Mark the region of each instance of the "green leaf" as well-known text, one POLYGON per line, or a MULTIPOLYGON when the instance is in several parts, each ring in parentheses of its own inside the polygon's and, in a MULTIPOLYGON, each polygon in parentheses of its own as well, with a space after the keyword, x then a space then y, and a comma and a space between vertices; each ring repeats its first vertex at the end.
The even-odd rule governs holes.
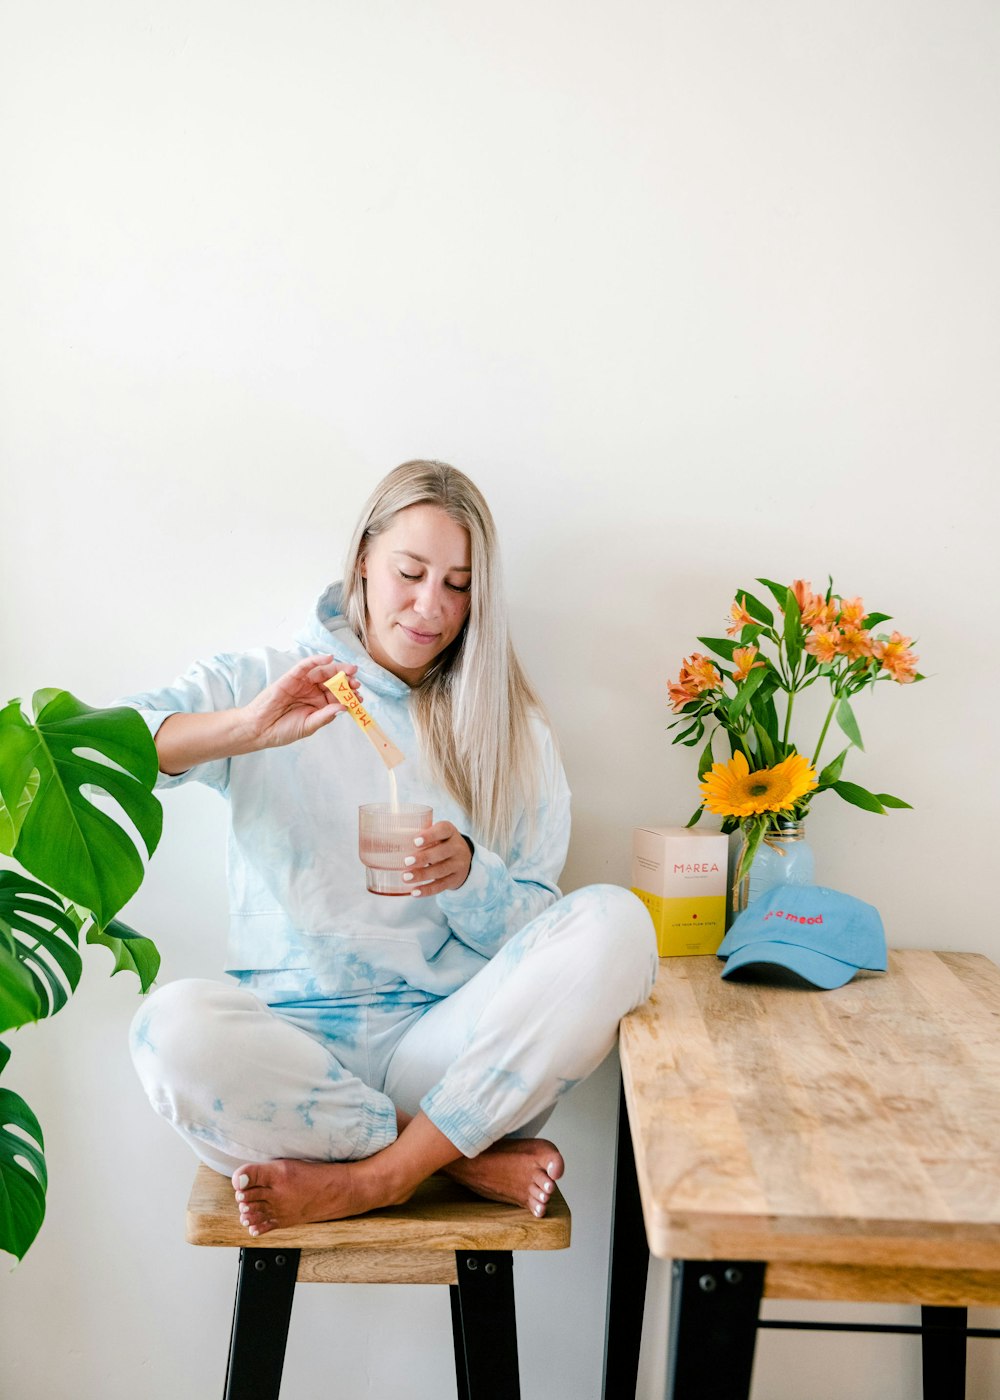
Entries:
POLYGON ((800 609, 794 593, 789 588, 786 592, 786 601, 783 634, 786 652, 790 669, 794 672, 802 653, 802 626, 800 609))
POLYGON ((768 684, 762 688, 755 699, 753 710, 755 725, 759 723, 767 733, 773 745, 778 744, 779 728, 779 720, 773 697, 777 687, 773 675, 769 673, 768 684))
POLYGON ((753 726, 757 737, 760 754, 764 761, 764 767, 773 767, 775 763, 775 753, 774 744, 768 730, 755 717, 753 726))
POLYGON ((695 826, 699 821, 703 813, 703 807, 699 806, 685 825, 689 828, 695 826))
POLYGON ((35 1021, 60 1010, 79 982, 82 966, 77 947, 77 927, 54 892, 14 871, 2 870, 0 874, 0 1031, 35 1021))
POLYGON ((22 1259, 36 1236, 44 1219, 47 1181, 43 1136, 37 1119, 21 1097, 9 1090, 0 1089, 0 1249, 22 1259))
POLYGON ((760 623, 767 627, 772 627, 774 622, 774 616, 771 610, 752 594, 742 589, 737 592, 737 601, 741 603, 745 610, 760 623))
MULTIPOLYGON (((758 578, 758 581, 768 588, 777 601, 779 607, 782 611, 786 611, 787 600, 787 596, 790 590, 785 586, 764 578, 758 578)), ((747 611, 752 611, 748 606, 747 611)))
POLYGON ((912 805, 903 800, 886 793, 879 793, 875 795, 878 801, 886 808, 902 809, 913 810, 912 805))
POLYGON ((741 822, 742 842, 734 875, 734 884, 738 886, 749 873, 767 827, 767 818, 752 817, 741 822))
POLYGON ((830 785, 846 802, 877 814, 884 814, 884 807, 878 798, 867 790, 853 783, 842 781, 838 781, 830 785))
POLYGON ((111 976, 123 970, 134 972, 138 976, 143 994, 147 992, 155 979, 160 965, 160 955, 154 943, 120 920, 113 920, 102 930, 93 924, 87 933, 86 940, 88 944, 97 944, 109 948, 115 956, 115 964, 111 976))
POLYGON ((758 668, 751 671, 747 678, 739 688, 730 705, 729 710, 730 719, 735 721, 743 711, 749 703, 755 692, 759 689, 767 675, 766 668, 758 668))
POLYGON ((712 736, 710 736, 707 744, 700 757, 697 776, 700 782, 710 770, 714 762, 714 757, 712 747, 712 736))
POLYGON ((731 662, 733 658, 734 649, 741 644, 734 640, 722 638, 699 637, 698 641, 711 650, 731 662))
POLYGON ((33 774, 29 766, 25 777, 25 758, 34 744, 31 727, 21 710, 19 701, 13 699, 0 712, 0 852, 7 855, 12 853, 31 799, 37 787, 37 775, 33 774))
POLYGON ((847 699, 842 697, 836 711, 836 719, 839 726, 854 746, 863 751, 864 747, 858 725, 852 709, 847 699))
POLYGON ((0 1072, 1 1074, 10 1058, 11 1052, 1 1041, 0 1043, 0 1072))
POLYGON ((65 691, 38 691, 35 723, 25 724, 30 733, 30 747, 19 737, 12 746, 16 762, 6 771, 3 795, 8 812, 24 791, 33 770, 38 774, 38 789, 27 809, 13 855, 30 873, 54 886, 66 898, 93 911, 98 923, 105 926, 136 891, 143 877, 143 863, 130 835, 117 821, 93 804, 87 789, 97 789, 113 799, 137 830, 150 856, 156 848, 162 828, 162 809, 151 791, 157 775, 156 747, 142 718, 131 708, 92 709, 65 691), (95 752, 111 762, 93 758, 95 752))
POLYGON ((864 629, 869 630, 883 622, 891 620, 891 615, 875 612, 865 616, 861 624, 864 629))
POLYGON ((819 790, 830 786, 839 780, 847 754, 850 752, 850 747, 846 748, 819 773, 817 786, 819 790))

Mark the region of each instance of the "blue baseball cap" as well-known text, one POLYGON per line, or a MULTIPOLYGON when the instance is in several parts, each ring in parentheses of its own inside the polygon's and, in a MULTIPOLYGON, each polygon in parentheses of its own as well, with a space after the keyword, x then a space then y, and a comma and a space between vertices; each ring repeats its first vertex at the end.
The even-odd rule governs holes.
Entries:
POLYGON ((728 977, 741 968, 756 964, 770 964, 785 968, 820 988, 829 990, 846 984, 861 969, 885 971, 887 967, 886 943, 881 918, 875 907, 845 893, 813 885, 779 885, 759 896, 736 918, 718 950, 717 956, 727 961, 721 976, 728 977))

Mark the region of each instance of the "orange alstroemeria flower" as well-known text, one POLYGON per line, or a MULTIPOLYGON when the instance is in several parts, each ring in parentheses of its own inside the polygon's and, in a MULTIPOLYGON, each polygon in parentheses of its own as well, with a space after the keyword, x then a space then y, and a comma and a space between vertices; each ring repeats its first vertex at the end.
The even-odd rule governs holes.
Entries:
POLYGON ((747 679, 753 669, 765 667, 765 662, 756 660, 759 650, 756 646, 736 647, 733 653, 733 660, 735 667, 733 674, 733 680, 738 684, 747 679))
POLYGON ((884 670, 888 671, 893 679, 902 684, 910 683, 916 679, 916 664, 920 657, 908 650, 912 639, 894 630, 889 642, 877 641, 873 643, 873 653, 884 670))
POLYGON ((736 600, 730 606, 730 620, 726 630, 728 636, 734 637, 740 634, 744 626, 753 624, 753 619, 740 602, 736 600))
POLYGON ((859 596, 852 599, 839 599, 839 610, 838 623, 840 627, 845 629, 850 628, 859 629, 866 615, 863 601, 859 596))
POLYGON ((824 628, 818 628, 811 631, 804 644, 804 650, 823 664, 832 662, 839 653, 840 633, 824 628))
POLYGON ((837 616, 837 606, 833 599, 828 604, 823 596, 812 592, 810 583, 803 580, 795 580, 791 586, 791 590, 798 604, 803 624, 811 628, 824 628, 830 626, 837 616))
POLYGON ((853 626, 849 626, 842 630, 838 644, 839 653, 847 657, 852 661, 871 656, 873 652, 873 644, 869 631, 853 626))
POLYGON ((697 693, 689 690, 677 682, 668 682, 668 692, 672 708, 675 712, 679 712, 688 703, 697 698, 697 693))
POLYGON ((682 663, 678 682, 668 682, 668 690, 673 708, 677 711, 704 692, 721 686, 722 677, 712 662, 702 654, 694 653, 682 663))

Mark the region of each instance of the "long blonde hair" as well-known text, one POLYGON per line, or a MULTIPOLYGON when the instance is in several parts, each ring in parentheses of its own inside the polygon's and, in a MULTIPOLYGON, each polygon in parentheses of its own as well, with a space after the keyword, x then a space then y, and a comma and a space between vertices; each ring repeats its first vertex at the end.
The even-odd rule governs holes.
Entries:
POLYGON ((362 564, 372 538, 387 529, 400 511, 419 504, 433 504, 469 533, 471 553, 470 609, 463 630, 413 691, 414 723, 433 776, 471 817, 473 837, 507 858, 521 809, 532 812, 538 783, 538 751, 531 725, 531 712, 545 713, 519 662, 509 637, 498 544, 493 518, 482 495, 469 478, 452 466, 435 461, 415 460, 400 465, 381 481, 367 502, 349 546, 344 572, 343 609, 350 625, 367 649, 367 614, 362 564))

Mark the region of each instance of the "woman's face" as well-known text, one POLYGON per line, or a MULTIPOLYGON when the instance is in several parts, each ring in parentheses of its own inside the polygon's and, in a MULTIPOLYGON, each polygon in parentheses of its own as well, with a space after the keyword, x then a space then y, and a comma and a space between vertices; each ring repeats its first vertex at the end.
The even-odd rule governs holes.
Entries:
POLYGON ((436 658, 457 638, 467 617, 470 603, 471 558, 469 533, 437 506, 421 503, 398 512, 389 528, 372 538, 360 570, 366 581, 368 652, 377 663, 413 687, 421 681, 436 658))

